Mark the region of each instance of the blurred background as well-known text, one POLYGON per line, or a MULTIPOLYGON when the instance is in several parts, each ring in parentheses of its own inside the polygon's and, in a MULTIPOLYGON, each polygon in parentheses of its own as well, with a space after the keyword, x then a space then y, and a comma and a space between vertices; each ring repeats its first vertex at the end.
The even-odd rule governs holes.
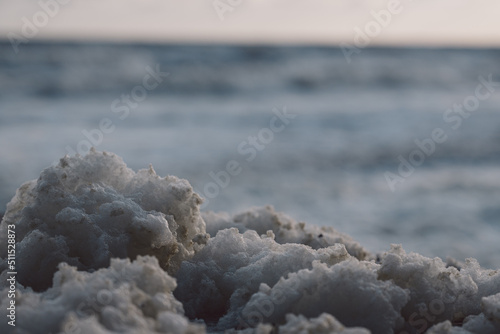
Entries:
POLYGON ((373 252, 387 250, 390 243, 402 243, 405 249, 429 256, 463 258, 476 257, 484 267, 500 268, 500 84, 483 84, 488 81, 500 82, 500 3, 491 1, 364 1, 268 0, 164 1, 0 0, 0 213, 23 182, 37 178, 42 169, 57 162, 64 154, 85 153, 93 140, 97 150, 117 153, 135 171, 152 163, 158 174, 185 177, 206 200, 202 210, 238 212, 252 206, 271 205, 296 219, 319 225, 328 225, 355 238, 373 252), (447 138, 434 146, 431 154, 411 153, 421 150, 414 140, 428 142, 436 128, 447 138), (277 111, 282 114, 284 109, 293 116, 280 132, 267 130, 277 111), (238 161, 242 172, 216 184, 213 175, 223 175, 229 161, 238 161), (402 159, 413 165, 411 176, 400 166, 402 159))

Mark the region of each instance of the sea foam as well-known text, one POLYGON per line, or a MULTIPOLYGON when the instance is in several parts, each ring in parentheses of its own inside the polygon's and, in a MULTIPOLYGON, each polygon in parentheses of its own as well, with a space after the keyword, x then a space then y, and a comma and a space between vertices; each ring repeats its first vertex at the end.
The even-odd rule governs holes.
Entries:
POLYGON ((4 311, 9 305, 8 293, 7 234, 8 225, 14 225, 16 237, 16 328, 2 320, 0 329, 4 333, 59 333, 202 333, 206 332, 279 333, 423 333, 500 333, 500 271, 483 269, 475 259, 443 262, 440 258, 428 258, 415 253, 406 253, 401 245, 394 245, 384 254, 372 254, 352 238, 329 227, 311 226, 275 211, 271 206, 251 209, 233 216, 226 213, 200 212, 201 199, 187 181, 173 176, 159 177, 151 167, 134 173, 117 155, 93 150, 85 156, 63 157, 57 165, 43 170, 38 179, 23 184, 9 204, 0 227, 1 306, 4 311))

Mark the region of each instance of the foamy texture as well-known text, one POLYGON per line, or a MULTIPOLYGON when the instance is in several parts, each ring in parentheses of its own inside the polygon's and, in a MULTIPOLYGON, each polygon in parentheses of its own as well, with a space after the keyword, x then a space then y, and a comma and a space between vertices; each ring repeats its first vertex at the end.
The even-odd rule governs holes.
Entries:
MULTIPOLYGON (((23 184, 10 203, 1 225, 1 279, 4 286, 7 278, 6 251, 6 231, 8 223, 16 226, 16 269, 18 273, 16 304, 18 333, 202 333, 206 332, 251 333, 422 333, 500 333, 500 272, 482 269, 474 259, 446 262, 403 251, 402 245, 393 245, 389 251, 376 257, 351 238, 330 228, 309 226, 275 211, 272 207, 254 208, 233 216, 223 213, 199 213, 200 200, 187 181, 171 176, 163 178, 156 175, 152 167, 135 173, 117 156, 92 150, 88 155, 62 158, 59 165, 44 169, 39 179, 23 184)), ((1 309, 5 310, 8 304, 7 289, 2 289, 1 309)), ((13 333, 15 328, 2 321, 0 327, 2 333, 13 333)))
POLYGON ((287 279, 282 279, 272 287, 262 284, 258 293, 254 294, 243 310, 243 314, 257 311, 272 300, 273 295, 283 295, 283 299, 268 308, 273 311, 264 317, 266 322, 275 323, 284 323, 286 314, 302 314, 307 317, 315 317, 324 312, 335 315, 342 323, 351 326, 363 326, 376 333, 390 333, 393 328, 400 328, 403 324, 403 319, 400 315, 400 310, 408 301, 408 292, 390 282, 378 281, 376 271, 378 265, 368 262, 361 262, 351 259, 330 267, 321 263, 313 262, 313 269, 304 269, 289 275, 287 279))
POLYGON ((282 213, 275 212, 271 206, 267 206, 262 208, 254 208, 231 217, 226 213, 215 213, 211 212, 203 213, 202 216, 207 225, 207 232, 213 236, 220 230, 232 227, 237 228, 242 233, 248 230, 255 230, 259 235, 266 234, 270 229, 275 234, 275 241, 281 244, 288 243, 297 243, 306 245, 315 249, 324 248, 339 243, 344 244, 350 255, 354 256, 361 260, 368 258, 370 256, 368 251, 350 237, 337 231, 331 227, 320 227, 312 225, 308 226, 302 222, 298 223, 289 217, 282 213))
POLYGON ((209 240, 206 247, 197 254, 192 260, 183 263, 178 273, 179 286, 174 295, 185 304, 189 317, 197 317, 212 321, 219 319, 217 329, 226 329, 249 323, 255 325, 259 324, 248 313, 242 314, 242 309, 253 294, 259 291, 259 285, 264 284, 273 286, 284 276, 302 269, 311 267, 314 260, 332 265, 341 262, 350 257, 343 245, 339 244, 317 250, 298 244, 289 244, 281 245, 275 242, 272 231, 261 237, 254 231, 247 231, 241 234, 234 228, 219 231, 215 237, 209 240))
MULTIPOLYGON (((128 259, 112 259, 109 267, 91 273, 78 271, 62 262, 53 279, 53 286, 43 293, 33 293, 28 290, 20 289, 17 297, 19 326, 31 333, 56 333, 60 331, 70 333, 101 333, 116 332, 137 333, 161 331, 172 333, 201 332, 204 326, 189 323, 183 315, 183 305, 173 297, 172 292, 176 286, 175 279, 171 277, 160 267, 156 258, 148 256, 144 257, 139 256, 133 263, 128 259)), ((9 327, 2 323, 3 329, 7 331, 9 327)), ((8 306, 2 302, 2 308, 8 306)))
MULTIPOLYGON (((114 257, 135 259, 136 255, 151 255, 157 258, 161 267, 172 273, 178 268, 182 260, 189 258, 206 240, 205 225, 199 214, 200 197, 194 193, 188 182, 172 176, 159 177, 151 167, 137 172, 128 169, 122 159, 112 154, 98 152, 94 150, 84 157, 64 157, 57 166, 46 168, 38 179, 23 184, 7 207, 1 230, 3 236, 8 224, 16 224, 17 256, 17 270, 19 283, 37 290, 48 288, 58 264, 64 262, 83 270, 99 269, 108 266, 110 259, 114 257)), ((2 238, 0 246, 2 257, 6 256, 6 239, 2 238)))

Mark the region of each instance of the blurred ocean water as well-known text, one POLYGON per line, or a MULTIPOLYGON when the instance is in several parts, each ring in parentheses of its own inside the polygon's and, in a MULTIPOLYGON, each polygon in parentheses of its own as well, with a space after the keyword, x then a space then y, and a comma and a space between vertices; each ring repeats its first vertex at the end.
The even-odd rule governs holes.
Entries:
POLYGON ((482 78, 500 82, 500 50, 364 49, 348 65, 340 48, 146 45, 57 44, 29 42, 16 56, 7 42, 0 45, 0 212, 23 181, 36 178, 41 170, 72 150, 84 149, 88 133, 97 142, 96 149, 118 153, 132 169, 146 168, 151 163, 159 175, 171 174, 187 179, 207 200, 203 210, 237 212, 252 206, 270 204, 296 219, 320 225, 330 225, 352 236, 372 251, 386 250, 390 243, 402 243, 405 249, 431 256, 463 258, 475 257, 486 267, 500 268, 500 85, 494 86, 488 97, 478 102, 471 112, 456 110, 473 96, 482 78), (387 171, 397 175, 401 156, 408 161, 412 152, 419 149, 415 141, 426 141, 438 127, 446 136, 413 172, 391 191, 386 178, 387 171), (149 73, 147 84, 152 84, 151 71, 169 72, 154 89, 140 89, 149 73), (95 134, 103 119, 110 120, 113 130, 99 136, 95 134), (285 109, 295 117, 281 124, 275 117, 285 109), (230 161, 236 162, 240 169, 236 176, 226 173, 230 161), (283 127, 281 131, 270 131, 272 122, 283 127))

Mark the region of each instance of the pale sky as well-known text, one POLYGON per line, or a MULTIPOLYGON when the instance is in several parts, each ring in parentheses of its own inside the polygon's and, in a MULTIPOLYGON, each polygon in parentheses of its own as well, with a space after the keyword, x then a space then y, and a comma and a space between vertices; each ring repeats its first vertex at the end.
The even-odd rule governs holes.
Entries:
POLYGON ((0 35, 4 40, 11 36, 22 36, 28 40, 47 39, 152 42, 210 42, 318 44, 334 45, 342 42, 352 44, 360 29, 365 35, 368 28, 373 30, 365 40, 369 45, 490 46, 500 47, 500 1, 496 0, 338 0, 334 1, 320 0, 137 0, 0 0, 0 35), (384 22, 378 23, 371 11, 391 13, 390 17, 384 16, 384 22), (52 6, 44 9, 40 3, 57 3, 59 8, 52 6), (214 8, 214 4, 219 4, 219 12, 214 8), (35 31, 29 29, 29 25, 34 25, 35 31), (393 14, 388 10, 393 7, 393 14))

